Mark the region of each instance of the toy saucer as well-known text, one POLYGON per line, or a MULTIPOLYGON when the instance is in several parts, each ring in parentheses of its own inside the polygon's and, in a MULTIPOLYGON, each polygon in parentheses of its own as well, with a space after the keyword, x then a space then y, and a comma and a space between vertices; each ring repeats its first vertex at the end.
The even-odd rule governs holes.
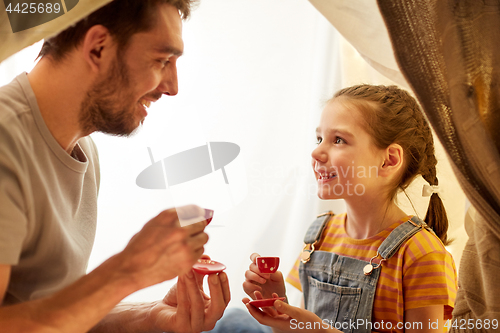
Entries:
POLYGON ((278 300, 284 301, 285 299, 285 297, 280 297, 276 298, 263 299, 253 300, 248 303, 254 306, 261 308, 265 307, 269 307, 273 306, 275 301, 278 300))
POLYGON ((226 266, 216 261, 205 259, 199 259, 193 266, 193 270, 198 273, 201 274, 212 274, 219 273, 226 269, 226 266))

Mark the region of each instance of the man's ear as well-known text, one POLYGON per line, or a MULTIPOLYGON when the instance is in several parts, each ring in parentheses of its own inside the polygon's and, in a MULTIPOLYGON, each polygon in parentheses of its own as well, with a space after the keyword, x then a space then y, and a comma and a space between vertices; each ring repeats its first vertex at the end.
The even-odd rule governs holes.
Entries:
POLYGON ((383 177, 387 177, 395 174, 403 167, 404 159, 404 153, 403 149, 399 144, 393 143, 386 148, 384 154, 384 160, 379 170, 379 176, 383 177))
POLYGON ((107 28, 101 25, 93 25, 87 32, 84 38, 82 47, 83 57, 86 62, 90 67, 92 71, 98 71, 102 69, 103 65, 106 61, 107 57, 111 56, 114 49, 114 42, 107 28))

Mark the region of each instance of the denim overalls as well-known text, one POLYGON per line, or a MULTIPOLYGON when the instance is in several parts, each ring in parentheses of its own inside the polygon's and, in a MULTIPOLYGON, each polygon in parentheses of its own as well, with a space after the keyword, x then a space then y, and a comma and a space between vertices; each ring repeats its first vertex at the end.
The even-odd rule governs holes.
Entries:
POLYGON ((299 274, 305 302, 305 308, 315 313, 325 322, 344 332, 370 332, 370 326, 366 324, 371 321, 374 300, 377 283, 383 263, 394 255, 403 243, 423 228, 430 230, 425 223, 415 216, 406 222, 395 228, 379 247, 377 256, 373 257, 369 262, 338 255, 334 253, 322 251, 315 251, 314 247, 320 239, 324 229, 330 219, 334 215, 331 211, 319 216, 309 228, 304 239, 305 246, 301 256, 301 262, 299 268, 299 274), (379 256, 377 263, 372 262, 379 256))

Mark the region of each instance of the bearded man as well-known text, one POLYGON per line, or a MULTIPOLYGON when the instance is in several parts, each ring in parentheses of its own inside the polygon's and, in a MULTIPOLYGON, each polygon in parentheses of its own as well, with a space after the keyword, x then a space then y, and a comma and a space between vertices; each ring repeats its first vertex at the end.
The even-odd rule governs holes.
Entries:
POLYGON ((164 211, 147 223, 141 231, 133 237, 125 249, 105 262, 89 274, 85 273, 96 230, 97 198, 100 177, 97 150, 89 135, 96 131, 127 137, 144 121, 149 105, 164 95, 175 96, 178 90, 176 64, 183 51, 181 32, 183 19, 189 16, 192 0, 114 0, 66 30, 45 41, 40 54, 41 59, 30 73, 22 73, 9 84, 0 88, 0 325, 1 332, 199 332, 212 329, 226 308, 230 298, 227 276, 223 273, 208 276, 211 298, 202 291, 202 278, 190 269, 201 256, 208 237, 204 231, 206 223, 206 211, 194 205, 164 211), (161 301, 138 304, 119 303, 123 298, 140 289, 177 277, 178 282, 161 301), (200 222, 181 228, 178 222, 178 214, 187 219, 196 219, 200 222))

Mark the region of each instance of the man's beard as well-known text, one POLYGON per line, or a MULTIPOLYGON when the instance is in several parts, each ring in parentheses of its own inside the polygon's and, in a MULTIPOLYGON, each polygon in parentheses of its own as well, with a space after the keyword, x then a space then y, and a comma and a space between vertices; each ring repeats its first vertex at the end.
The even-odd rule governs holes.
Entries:
POLYGON ((129 136, 136 130, 138 126, 136 122, 137 102, 133 100, 130 94, 130 88, 129 71, 121 56, 118 55, 105 77, 94 84, 87 92, 80 109, 80 125, 84 133, 90 133, 96 131, 119 136, 129 136))

